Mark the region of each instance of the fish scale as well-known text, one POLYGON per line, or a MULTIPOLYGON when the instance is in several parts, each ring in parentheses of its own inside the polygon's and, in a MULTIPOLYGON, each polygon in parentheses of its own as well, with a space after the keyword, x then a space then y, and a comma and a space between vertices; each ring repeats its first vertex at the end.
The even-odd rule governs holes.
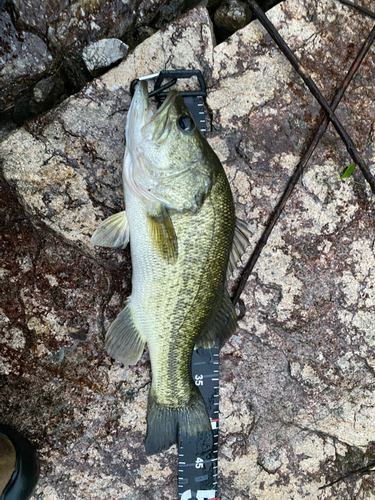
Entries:
MULTIPOLYGON (((196 257, 195 250, 191 248, 190 242, 194 236, 196 226, 207 227, 207 233, 212 232, 209 221, 214 218, 213 204, 205 203, 201 210, 194 217, 195 221, 188 232, 186 227, 180 226, 179 221, 183 216, 171 216, 176 232, 178 240, 189 242, 187 254, 181 247, 181 254, 172 279, 182 282, 178 288, 170 290, 166 281, 171 276, 167 269, 167 264, 161 265, 149 284, 148 288, 139 287, 140 297, 133 297, 137 303, 144 303, 146 299, 151 303, 156 304, 159 298, 164 304, 167 299, 170 305, 163 308, 163 312, 159 315, 155 314, 157 324, 152 324, 154 337, 148 342, 153 370, 153 387, 163 395, 157 399, 161 404, 170 405, 178 393, 180 397, 187 382, 191 388, 191 377, 181 376, 186 368, 191 362, 191 355, 198 332, 206 325, 212 303, 216 298, 216 293, 221 293, 220 282, 223 288, 225 283, 216 269, 222 269, 225 264, 225 251, 217 252, 218 242, 209 237, 207 243, 200 241, 200 258, 196 257), (166 338, 164 332, 168 322, 173 333, 172 338, 166 338), (177 295, 178 301, 172 309, 177 295), (201 281, 196 279, 201 273, 201 281), (205 266, 207 261, 211 266, 205 266), (198 314, 193 313, 198 310, 198 314)), ((221 215, 223 231, 220 232, 220 238, 229 240, 230 236, 225 236, 225 231, 234 215, 232 211, 220 205, 218 209, 221 215)), ((223 175, 223 182, 218 181, 213 189, 213 197, 215 192, 226 188, 226 179, 223 175)), ((148 322, 149 308, 143 308, 145 318, 138 316, 142 327, 143 321, 148 322)), ((132 248, 138 253, 138 259, 143 262, 139 255, 142 250, 136 243, 132 248)), ((146 274, 145 270, 139 280, 144 283, 143 278, 146 274)), ((152 259, 158 258, 152 250, 152 259)), ((133 210, 141 210, 138 204, 133 210)), ((146 267, 152 267, 151 261, 146 267)), ((216 214, 215 220, 219 219, 216 214)), ((149 282, 151 277, 146 278, 149 282)))

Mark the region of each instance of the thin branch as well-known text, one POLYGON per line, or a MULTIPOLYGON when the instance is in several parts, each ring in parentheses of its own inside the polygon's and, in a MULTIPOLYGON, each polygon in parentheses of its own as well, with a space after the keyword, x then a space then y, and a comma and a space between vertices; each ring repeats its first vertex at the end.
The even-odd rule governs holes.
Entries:
POLYGON ((360 12, 374 19, 375 19, 375 13, 374 13, 367 9, 351 2, 348 0, 338 0, 343 4, 354 8, 360 12))
MULTIPOLYGON (((270 218, 268 223, 250 258, 243 268, 240 276, 235 283, 232 289, 232 302, 236 304, 255 265, 263 248, 266 244, 269 236, 288 200, 304 169, 321 138, 325 132, 329 123, 329 119, 326 115, 322 120, 316 133, 310 145, 297 166, 283 194, 270 218)), ((332 109, 335 110, 361 63, 375 39, 375 25, 358 53, 340 87, 338 88, 331 105, 332 109)))
POLYGON ((359 167, 370 186, 373 193, 375 194, 375 180, 373 176, 356 149, 353 142, 333 112, 314 82, 297 59, 291 50, 280 35, 276 29, 266 16, 255 0, 247 0, 253 11, 256 15, 258 19, 287 58, 291 64, 303 80, 311 92, 328 116, 341 138, 344 142, 350 155, 354 161, 359 167))
POLYGON ((332 482, 327 484, 320 487, 319 486, 319 490, 321 490, 334 485, 335 484, 353 475, 357 474, 366 475, 364 474, 369 474, 372 472, 374 472, 373 467, 375 466, 375 462, 372 462, 372 463, 362 468, 349 472, 332 482))

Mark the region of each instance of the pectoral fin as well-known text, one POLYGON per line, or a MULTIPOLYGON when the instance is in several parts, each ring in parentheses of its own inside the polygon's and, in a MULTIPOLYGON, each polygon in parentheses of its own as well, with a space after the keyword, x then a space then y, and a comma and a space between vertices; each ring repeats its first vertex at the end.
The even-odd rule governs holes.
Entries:
POLYGON ((153 243, 157 252, 170 263, 175 263, 178 255, 178 250, 177 237, 171 219, 167 210, 165 207, 161 206, 159 214, 149 214, 147 220, 149 232, 153 243))
POLYGON ((233 271, 236 267, 237 262, 240 260, 246 249, 249 245, 249 238, 252 236, 245 222, 238 218, 236 218, 236 222, 234 235, 232 249, 230 254, 228 267, 227 274, 227 279, 231 275, 233 271))
POLYGON ((128 300, 125 305, 124 309, 120 312, 115 320, 112 324, 107 333, 105 341, 105 346, 107 351, 110 356, 126 365, 135 365, 143 352, 145 344, 145 340, 142 334, 136 324, 133 313, 130 300, 128 300))
POLYGON ((203 347, 207 349, 213 347, 216 339, 220 340, 220 349, 234 332, 235 332, 237 319, 236 313, 227 291, 225 289, 219 310, 215 310, 211 322, 208 326, 207 330, 196 340, 195 348, 203 347))
POLYGON ((127 216, 125 210, 109 217, 102 222, 100 224, 94 233, 91 238, 91 243, 94 245, 106 247, 117 247, 121 246, 126 247, 129 241, 129 225, 127 216))

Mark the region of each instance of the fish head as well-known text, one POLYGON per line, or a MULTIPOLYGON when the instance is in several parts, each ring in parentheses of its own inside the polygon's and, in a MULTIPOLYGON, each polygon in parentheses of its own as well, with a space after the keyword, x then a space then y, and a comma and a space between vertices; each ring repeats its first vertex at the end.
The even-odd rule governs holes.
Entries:
POLYGON ((193 118, 181 95, 176 90, 171 90, 162 104, 157 110, 149 102, 147 83, 141 80, 137 85, 128 114, 126 133, 127 147, 125 162, 124 175, 128 184, 138 195, 151 202, 157 201, 163 204, 168 208, 179 210, 197 210, 210 189, 217 166, 217 158, 193 118))

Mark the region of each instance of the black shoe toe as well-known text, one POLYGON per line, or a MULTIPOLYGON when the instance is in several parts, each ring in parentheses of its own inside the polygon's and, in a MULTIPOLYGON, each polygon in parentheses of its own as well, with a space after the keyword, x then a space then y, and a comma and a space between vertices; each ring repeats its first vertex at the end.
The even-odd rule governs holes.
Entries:
POLYGON ((30 498, 36 485, 39 475, 39 462, 34 448, 29 441, 12 428, 6 425, 0 424, 0 434, 11 441, 16 451, 16 465, 13 473, 3 492, 1 492, 0 500, 26 500, 30 498))

